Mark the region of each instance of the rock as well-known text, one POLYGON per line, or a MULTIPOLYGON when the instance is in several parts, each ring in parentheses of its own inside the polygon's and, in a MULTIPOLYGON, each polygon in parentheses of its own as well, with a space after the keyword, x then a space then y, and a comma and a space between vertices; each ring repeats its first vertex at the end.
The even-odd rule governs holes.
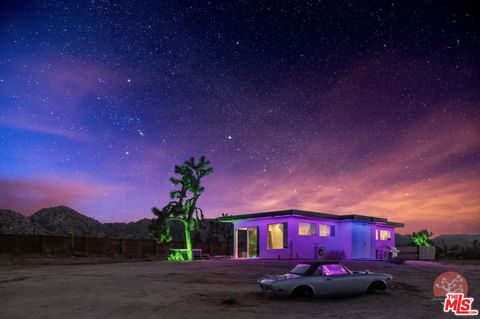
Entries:
POLYGON ((223 300, 222 300, 221 304, 228 305, 232 305, 239 304, 239 303, 235 298, 231 297, 230 297, 228 298, 227 298, 223 300))

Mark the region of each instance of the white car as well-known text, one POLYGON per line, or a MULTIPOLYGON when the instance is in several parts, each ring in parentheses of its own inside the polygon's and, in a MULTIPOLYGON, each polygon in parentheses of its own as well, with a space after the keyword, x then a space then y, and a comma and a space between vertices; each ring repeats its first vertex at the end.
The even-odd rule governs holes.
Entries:
POLYGON ((351 271, 337 261, 322 261, 297 264, 290 272, 282 275, 267 275, 257 281, 260 287, 266 294, 274 296, 292 297, 301 296, 309 297, 320 296, 344 296, 361 294, 378 290, 385 290, 389 282, 393 279, 393 275, 363 271, 351 271))

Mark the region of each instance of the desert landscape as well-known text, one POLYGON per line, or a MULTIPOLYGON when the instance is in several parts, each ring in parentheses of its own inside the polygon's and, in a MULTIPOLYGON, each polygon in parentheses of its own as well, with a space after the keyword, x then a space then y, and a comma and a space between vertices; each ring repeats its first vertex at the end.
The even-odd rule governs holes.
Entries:
POLYGON ((480 309, 480 12, 472 1, 125 1, 0 0, 0 319, 153 318, 172 319, 259 318, 437 319, 473 314, 480 309), (301 298, 276 298, 263 294, 256 281, 266 275, 283 275, 304 260, 322 260, 327 264, 300 265, 292 276, 265 277, 260 283, 265 291, 305 296, 301 298), (359 296, 343 296, 352 290, 372 292, 359 296), (441 296, 450 300, 445 306, 455 312, 444 313, 441 296), (298 282, 321 280, 317 287, 298 282), (352 270, 353 274, 336 264, 338 260, 352 270), (306 298, 318 294, 338 297, 306 298))
POLYGON ((386 262, 349 261, 344 263, 351 269, 391 273, 395 278, 388 290, 362 296, 339 299, 329 298, 303 299, 280 299, 264 296, 256 285, 256 280, 263 275, 287 272, 296 261, 238 260, 202 260, 185 263, 172 263, 163 261, 137 262, 105 264, 27 266, 0 266, 0 307, 3 318, 173 318, 333 318, 448 318, 454 315, 442 313, 440 302, 433 301, 432 284, 436 277, 444 271, 457 271, 468 279, 470 296, 475 298, 474 307, 479 308, 478 303, 480 296, 480 265, 478 261, 462 262, 433 262, 411 261, 399 265, 386 262))

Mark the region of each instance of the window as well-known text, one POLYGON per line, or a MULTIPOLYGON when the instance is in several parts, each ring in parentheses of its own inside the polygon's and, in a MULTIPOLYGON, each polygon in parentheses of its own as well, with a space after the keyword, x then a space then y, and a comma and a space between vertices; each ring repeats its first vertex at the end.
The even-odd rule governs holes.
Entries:
MULTIPOLYGON (((391 231, 387 230, 380 230, 379 233, 379 239, 382 240, 390 240, 391 238, 391 231)), ((377 237, 378 239, 378 236, 377 237)))
POLYGON ((344 275, 349 273, 349 272, 346 268, 339 264, 328 264, 322 266, 323 273, 325 276, 329 276, 344 275))
POLYGON ((319 276, 323 275, 322 268, 322 266, 320 266, 314 271, 313 276, 319 276))
POLYGON ((269 224, 268 227, 268 249, 280 249, 287 248, 287 223, 278 223, 276 224, 269 224))
POLYGON ((299 225, 298 231, 298 235, 307 236, 317 235, 316 234, 316 224, 312 223, 306 223, 300 222, 299 225))
POLYGON ((331 225, 320 225, 320 236, 323 237, 331 237, 335 236, 335 226, 331 225))
POLYGON ((311 267, 309 264, 298 264, 288 273, 300 275, 305 275, 306 273, 311 267))

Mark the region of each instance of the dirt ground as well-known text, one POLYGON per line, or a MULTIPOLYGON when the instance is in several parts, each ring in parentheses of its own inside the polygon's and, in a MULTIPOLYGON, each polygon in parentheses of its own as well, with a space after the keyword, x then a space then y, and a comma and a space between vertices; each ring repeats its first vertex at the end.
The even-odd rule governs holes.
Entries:
POLYGON ((261 275, 284 273, 290 269, 294 261, 263 261, 205 260, 188 263, 172 263, 160 261, 106 264, 26 266, 0 266, 0 318, 199 318, 357 318, 452 318, 452 314, 443 314, 439 303, 432 300, 433 296, 432 287, 434 279, 443 271, 457 271, 465 276, 469 285, 468 295, 475 298, 474 308, 480 309, 480 262, 443 263, 411 261, 402 265, 380 262, 344 262, 351 270, 366 270, 389 273, 394 276, 394 281, 388 290, 369 295, 341 299, 319 298, 310 300, 269 298, 261 294, 255 282, 261 275), (232 297, 239 303, 227 304, 221 302, 232 297))

